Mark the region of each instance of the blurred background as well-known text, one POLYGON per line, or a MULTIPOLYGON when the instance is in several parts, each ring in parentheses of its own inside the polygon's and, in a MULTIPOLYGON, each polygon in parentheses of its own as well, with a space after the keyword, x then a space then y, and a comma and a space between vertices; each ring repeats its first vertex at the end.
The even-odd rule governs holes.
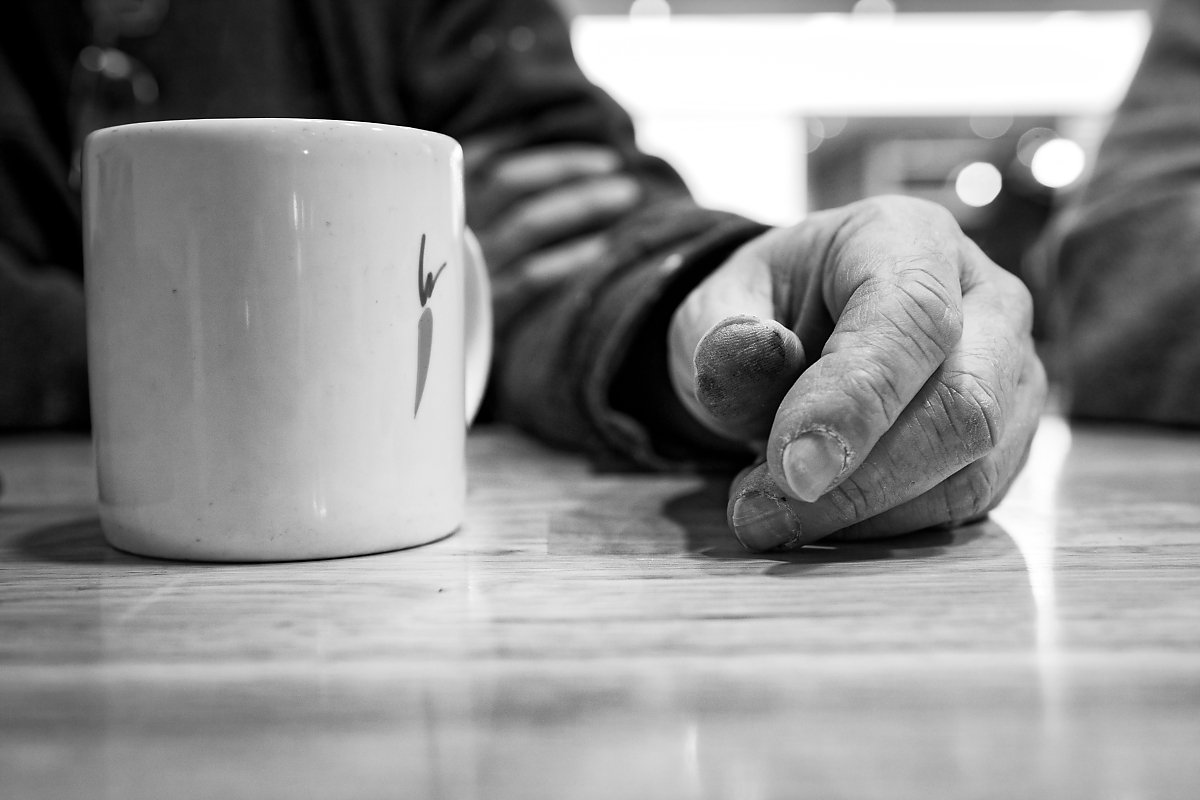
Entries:
POLYGON ((899 193, 931 199, 951 209, 964 229, 1001 265, 1024 277, 1022 258, 1055 204, 1063 201, 1085 176, 1109 117, 1128 85, 1146 42, 1155 0, 559 0, 573 21, 572 34, 582 68, 633 113, 643 149, 665 156, 680 170, 701 202, 777 224, 794 222, 806 213, 879 193, 899 193))

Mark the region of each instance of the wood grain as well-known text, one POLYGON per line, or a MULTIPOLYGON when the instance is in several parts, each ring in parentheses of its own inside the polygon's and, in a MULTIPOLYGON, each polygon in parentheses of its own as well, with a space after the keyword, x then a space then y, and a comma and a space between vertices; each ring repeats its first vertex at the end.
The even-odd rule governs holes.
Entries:
POLYGON ((64 438, 0 439, 0 798, 747 798, 1194 797, 1200 789, 1200 436, 1153 430, 1073 428, 1052 417, 1043 425, 1026 472, 990 521, 952 532, 929 532, 883 542, 813 546, 782 557, 746 554, 725 531, 723 478, 607 473, 502 429, 480 429, 470 439, 470 513, 463 531, 433 545, 384 555, 300 564, 206 565, 149 560, 113 551, 100 538, 88 441, 64 438))

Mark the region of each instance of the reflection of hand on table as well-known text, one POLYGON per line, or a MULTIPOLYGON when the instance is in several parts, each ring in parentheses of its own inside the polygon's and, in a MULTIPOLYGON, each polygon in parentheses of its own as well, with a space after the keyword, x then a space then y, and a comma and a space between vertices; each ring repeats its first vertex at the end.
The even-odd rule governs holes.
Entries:
POLYGON ((804 544, 834 533, 849 537, 890 535, 978 518, 998 503, 1024 461, 1046 393, 1045 374, 1032 346, 1030 297, 1020 281, 991 262, 959 229, 944 208, 899 197, 875 199, 812 215, 796 227, 770 231, 742 247, 692 293, 675 314, 670 333, 671 377, 680 398, 698 420, 725 436, 765 445, 765 463, 738 476, 730 490, 729 521, 739 539, 754 551, 804 544))

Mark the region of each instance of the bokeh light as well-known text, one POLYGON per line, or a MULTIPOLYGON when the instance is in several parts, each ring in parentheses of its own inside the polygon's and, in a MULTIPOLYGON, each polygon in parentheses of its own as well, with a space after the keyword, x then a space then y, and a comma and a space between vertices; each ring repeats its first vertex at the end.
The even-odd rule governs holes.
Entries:
POLYGON ((969 125, 973 133, 982 138, 989 139, 995 139, 1001 137, 1010 130, 1014 122, 1013 117, 1009 115, 1002 115, 998 116, 970 116, 969 125))
POLYGON ((817 150, 825 139, 827 134, 826 128, 821 119, 813 117, 810 117, 805 120, 805 127, 806 131, 805 142, 806 152, 811 153, 817 150))
POLYGON ((988 162, 973 162, 961 168, 955 179, 955 191, 962 202, 971 207, 983 207, 993 202, 1000 193, 1003 183, 1002 175, 996 166, 988 162))
POLYGON ((845 129, 848 123, 848 118, 840 116, 828 116, 823 119, 823 124, 824 130, 823 134, 825 138, 833 138, 841 134, 845 129))
POLYGON ((1034 153, 1046 142, 1059 138, 1059 134, 1055 130, 1045 127, 1034 127, 1022 134, 1018 141, 1016 151, 1018 160, 1027 167, 1031 164, 1034 153))
POLYGON ((1030 163, 1030 169, 1036 181, 1049 188, 1057 189, 1066 187, 1078 180, 1085 170, 1086 156, 1082 147, 1073 140, 1065 138, 1056 138, 1042 143, 1033 153, 1030 163))

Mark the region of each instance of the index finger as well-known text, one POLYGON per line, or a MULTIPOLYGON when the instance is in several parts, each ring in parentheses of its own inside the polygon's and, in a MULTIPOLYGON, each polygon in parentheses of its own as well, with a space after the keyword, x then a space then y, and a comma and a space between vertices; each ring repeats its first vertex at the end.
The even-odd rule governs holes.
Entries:
POLYGON ((960 259, 961 235, 948 211, 932 204, 901 197, 860 203, 837 211, 822 222, 833 223, 825 239, 821 292, 836 324, 819 357, 795 382, 776 414, 766 458, 772 475, 789 494, 812 503, 854 471, 959 342, 963 326, 960 259))

